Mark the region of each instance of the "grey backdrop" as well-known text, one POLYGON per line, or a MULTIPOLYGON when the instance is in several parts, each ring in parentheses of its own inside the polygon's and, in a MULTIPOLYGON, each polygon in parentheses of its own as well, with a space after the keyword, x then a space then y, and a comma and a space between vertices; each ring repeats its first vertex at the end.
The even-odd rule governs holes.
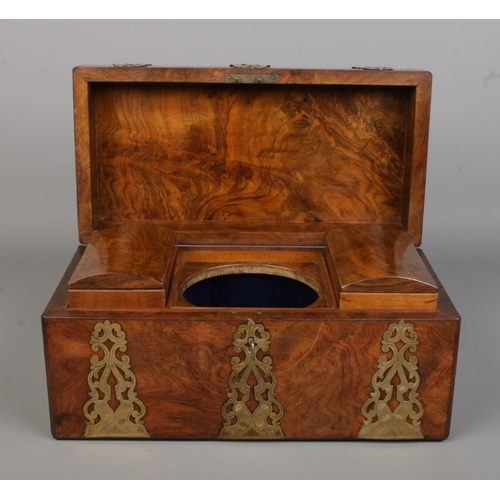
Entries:
POLYGON ((97 21, 0 21, 0 478, 500 478, 500 346, 498 312, 500 305, 499 159, 500 155, 500 22, 492 21, 97 21), (434 76, 424 235, 422 246, 462 316, 462 331, 451 435, 448 441, 432 443, 310 442, 258 443, 199 442, 100 442, 56 441, 50 436, 40 316, 78 244, 74 170, 71 69, 76 65, 136 62, 177 66, 226 66, 231 63, 257 63, 296 68, 348 68, 354 65, 377 65, 430 70, 434 76))

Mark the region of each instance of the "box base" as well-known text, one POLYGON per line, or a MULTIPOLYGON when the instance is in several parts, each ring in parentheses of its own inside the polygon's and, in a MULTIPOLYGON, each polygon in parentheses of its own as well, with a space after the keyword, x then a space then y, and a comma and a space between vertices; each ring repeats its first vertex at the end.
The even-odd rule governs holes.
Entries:
POLYGON ((304 439, 310 440, 361 439, 396 440, 446 439, 449 431, 460 319, 444 290, 439 288, 439 309, 432 311, 346 311, 324 308, 288 309, 166 308, 135 310, 101 310, 67 308, 67 283, 81 256, 80 248, 43 316, 44 336, 53 437, 67 439, 103 438, 176 439, 304 439))

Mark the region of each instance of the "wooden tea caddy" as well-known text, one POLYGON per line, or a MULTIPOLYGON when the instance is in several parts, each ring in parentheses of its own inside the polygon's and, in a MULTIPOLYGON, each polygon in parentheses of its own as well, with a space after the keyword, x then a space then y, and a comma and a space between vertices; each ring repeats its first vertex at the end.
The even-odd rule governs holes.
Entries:
POLYGON ((52 429, 55 438, 259 439, 445 439, 449 433, 460 318, 420 249, 422 226, 432 76, 428 72, 367 68, 348 70, 290 70, 248 66, 197 69, 124 66, 120 67, 79 67, 74 70, 74 96, 79 232, 82 243, 42 317, 52 429))

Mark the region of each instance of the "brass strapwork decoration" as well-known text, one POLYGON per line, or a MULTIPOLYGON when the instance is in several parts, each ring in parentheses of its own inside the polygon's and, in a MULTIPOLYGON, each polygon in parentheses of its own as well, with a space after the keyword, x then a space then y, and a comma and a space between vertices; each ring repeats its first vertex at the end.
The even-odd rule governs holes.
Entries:
POLYGON ((234 351, 238 354, 243 353, 243 358, 236 356, 231 359, 232 371, 229 377, 229 386, 228 401, 223 405, 222 412, 225 422, 218 438, 229 439, 281 439, 285 437, 281 428, 279 421, 283 415, 283 409, 281 405, 276 399, 276 379, 272 371, 272 359, 269 355, 259 358, 259 352, 268 352, 270 344, 270 335, 262 324, 258 324, 249 319, 247 323, 240 326, 234 336, 234 351), (249 408, 256 405, 254 412, 249 408))
POLYGON ((420 439, 424 437, 420 428, 420 420, 424 412, 422 404, 417 399, 418 395, 417 391, 420 381, 417 364, 418 360, 416 356, 406 354, 416 352, 418 344, 417 335, 412 324, 402 321, 388 325, 388 330, 384 333, 382 343, 382 352, 392 352, 392 357, 381 356, 378 361, 378 370, 372 378, 373 391, 361 410, 366 419, 357 437, 367 439, 392 440, 420 439))
POLYGON ((138 399, 135 391, 136 383, 135 375, 130 369, 130 357, 124 354, 118 359, 117 352, 125 353, 127 349, 126 335, 119 324, 106 320, 95 325, 90 342, 93 352, 103 351, 103 356, 93 355, 90 360, 91 368, 88 378, 90 400, 85 405, 83 409, 84 414, 88 421, 84 437, 91 438, 108 438, 112 437, 125 438, 145 438, 150 437, 141 420, 146 412, 144 404, 138 399), (112 388, 109 381, 111 375, 115 380, 114 393, 118 406, 114 411, 110 405, 112 398, 112 388))

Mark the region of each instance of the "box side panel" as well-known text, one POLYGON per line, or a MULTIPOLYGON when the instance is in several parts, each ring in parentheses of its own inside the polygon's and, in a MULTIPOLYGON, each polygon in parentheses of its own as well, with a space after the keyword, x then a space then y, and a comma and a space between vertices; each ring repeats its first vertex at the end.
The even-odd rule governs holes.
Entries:
POLYGON ((94 124, 95 110, 90 83, 77 71, 73 71, 74 127, 77 188, 77 202, 79 235, 81 243, 88 243, 91 233, 97 222, 98 207, 97 184, 97 168, 95 162, 95 128, 94 124))
POLYGON ((421 245, 427 164, 427 159, 429 132, 432 76, 430 73, 423 73, 420 83, 413 88, 409 108, 406 144, 405 164, 402 211, 402 223, 416 246, 421 245))
POLYGON ((52 434, 56 439, 71 438, 80 438, 83 434, 82 429, 85 429, 85 419, 82 404, 90 391, 87 380, 90 369, 90 347, 86 330, 89 325, 74 322, 66 327, 61 324, 54 325, 54 321, 44 319, 44 332, 45 352, 52 434))

